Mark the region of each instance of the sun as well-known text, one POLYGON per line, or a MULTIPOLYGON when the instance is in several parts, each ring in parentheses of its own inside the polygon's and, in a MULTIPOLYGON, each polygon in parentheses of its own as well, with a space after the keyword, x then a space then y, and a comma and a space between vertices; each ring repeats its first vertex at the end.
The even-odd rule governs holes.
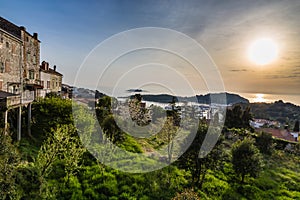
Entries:
POLYGON ((254 95, 257 97, 254 98, 254 102, 266 102, 266 99, 264 98, 264 94, 258 94, 254 95))
POLYGON ((278 47, 277 45, 272 39, 268 38, 264 38, 254 41, 249 47, 248 52, 248 56, 251 61, 258 65, 266 65, 272 62, 277 58, 278 54, 278 47))

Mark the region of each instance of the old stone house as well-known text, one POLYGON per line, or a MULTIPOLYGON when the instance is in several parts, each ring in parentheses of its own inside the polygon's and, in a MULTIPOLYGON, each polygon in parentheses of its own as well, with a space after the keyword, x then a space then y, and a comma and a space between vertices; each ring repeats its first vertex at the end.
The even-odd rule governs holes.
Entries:
POLYGON ((18 134, 17 138, 21 139, 21 114, 22 108, 27 107, 28 109, 28 132, 30 135, 31 104, 34 99, 38 98, 41 94, 43 87, 41 83, 40 70, 40 42, 38 39, 38 34, 36 33, 31 34, 27 32, 25 27, 16 25, 1 17, 0 18, 0 108, 1 112, 4 112, 4 117, 5 131, 7 128, 7 123, 8 113, 13 109, 18 109, 19 113, 18 122, 18 134))
POLYGON ((43 90, 41 96, 43 96, 43 97, 48 93, 55 93, 59 95, 61 95, 62 87, 62 79, 63 75, 60 73, 56 71, 56 67, 54 64, 53 69, 49 67, 49 63, 44 61, 43 61, 40 67, 41 85, 43 86, 43 90))
POLYGON ((38 34, 36 33, 31 34, 27 32, 25 27, 20 27, 12 23, 1 17, 0 18, 0 91, 8 92, 14 94, 21 94, 22 89, 22 98, 24 102, 31 101, 38 97, 40 92, 42 88, 41 83, 39 72, 40 54, 40 42, 38 39, 38 34))

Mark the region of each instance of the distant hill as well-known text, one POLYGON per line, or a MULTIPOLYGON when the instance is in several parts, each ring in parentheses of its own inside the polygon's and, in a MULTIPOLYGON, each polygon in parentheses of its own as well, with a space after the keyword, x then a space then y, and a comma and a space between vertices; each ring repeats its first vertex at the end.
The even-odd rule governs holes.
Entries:
POLYGON ((277 101, 273 102, 275 103, 259 103, 241 104, 242 107, 250 106, 250 108, 254 118, 260 118, 265 119, 276 120, 284 124, 287 120, 290 121, 300 120, 300 106, 295 105, 290 103, 285 103, 281 100, 277 101))
MULTIPOLYGON (((180 102, 184 101, 193 102, 198 101, 198 103, 206 104, 210 104, 213 97, 214 101, 213 103, 222 103, 224 102, 223 97, 224 99, 224 95, 226 95, 226 103, 228 104, 245 103, 249 103, 249 100, 246 99, 236 94, 224 93, 211 93, 213 94, 200 95, 196 95, 196 99, 195 97, 179 97, 181 96, 175 97, 175 101, 177 102, 180 101, 180 102)), ((148 101, 150 101, 162 103, 168 103, 172 101, 174 97, 174 96, 166 94, 161 94, 157 95, 141 95, 143 96, 143 100, 148 101)))

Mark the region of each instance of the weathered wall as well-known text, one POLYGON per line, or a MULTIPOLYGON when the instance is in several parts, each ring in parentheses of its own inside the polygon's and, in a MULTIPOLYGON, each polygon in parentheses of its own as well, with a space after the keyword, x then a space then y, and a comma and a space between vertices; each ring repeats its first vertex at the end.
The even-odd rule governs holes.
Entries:
POLYGON ((22 31, 21 29, 21 38, 23 42, 23 76, 25 83, 32 84, 40 84, 39 66, 40 60, 40 43, 37 38, 36 34, 36 38, 32 36, 23 29, 22 31), (31 70, 34 71, 34 79, 31 79, 29 73, 31 70))
POLYGON ((2 67, 2 69, 0 69, 0 81, 2 84, 0 83, 0 88, 1 86, 0 90, 13 93, 17 93, 21 90, 19 90, 21 63, 22 56, 21 55, 22 45, 21 41, 17 38, 5 32, 0 29, 0 68, 2 67))

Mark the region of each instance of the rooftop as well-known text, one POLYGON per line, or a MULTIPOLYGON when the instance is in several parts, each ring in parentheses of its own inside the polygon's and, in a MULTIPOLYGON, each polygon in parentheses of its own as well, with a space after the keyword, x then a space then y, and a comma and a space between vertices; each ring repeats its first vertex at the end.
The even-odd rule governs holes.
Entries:
POLYGON ((12 23, 5 19, 0 16, 0 28, 5 31, 20 39, 21 39, 21 31, 20 27, 12 23))
POLYGON ((45 73, 54 74, 59 76, 63 76, 63 75, 55 70, 54 70, 50 68, 48 70, 42 69, 40 69, 41 71, 45 73))

